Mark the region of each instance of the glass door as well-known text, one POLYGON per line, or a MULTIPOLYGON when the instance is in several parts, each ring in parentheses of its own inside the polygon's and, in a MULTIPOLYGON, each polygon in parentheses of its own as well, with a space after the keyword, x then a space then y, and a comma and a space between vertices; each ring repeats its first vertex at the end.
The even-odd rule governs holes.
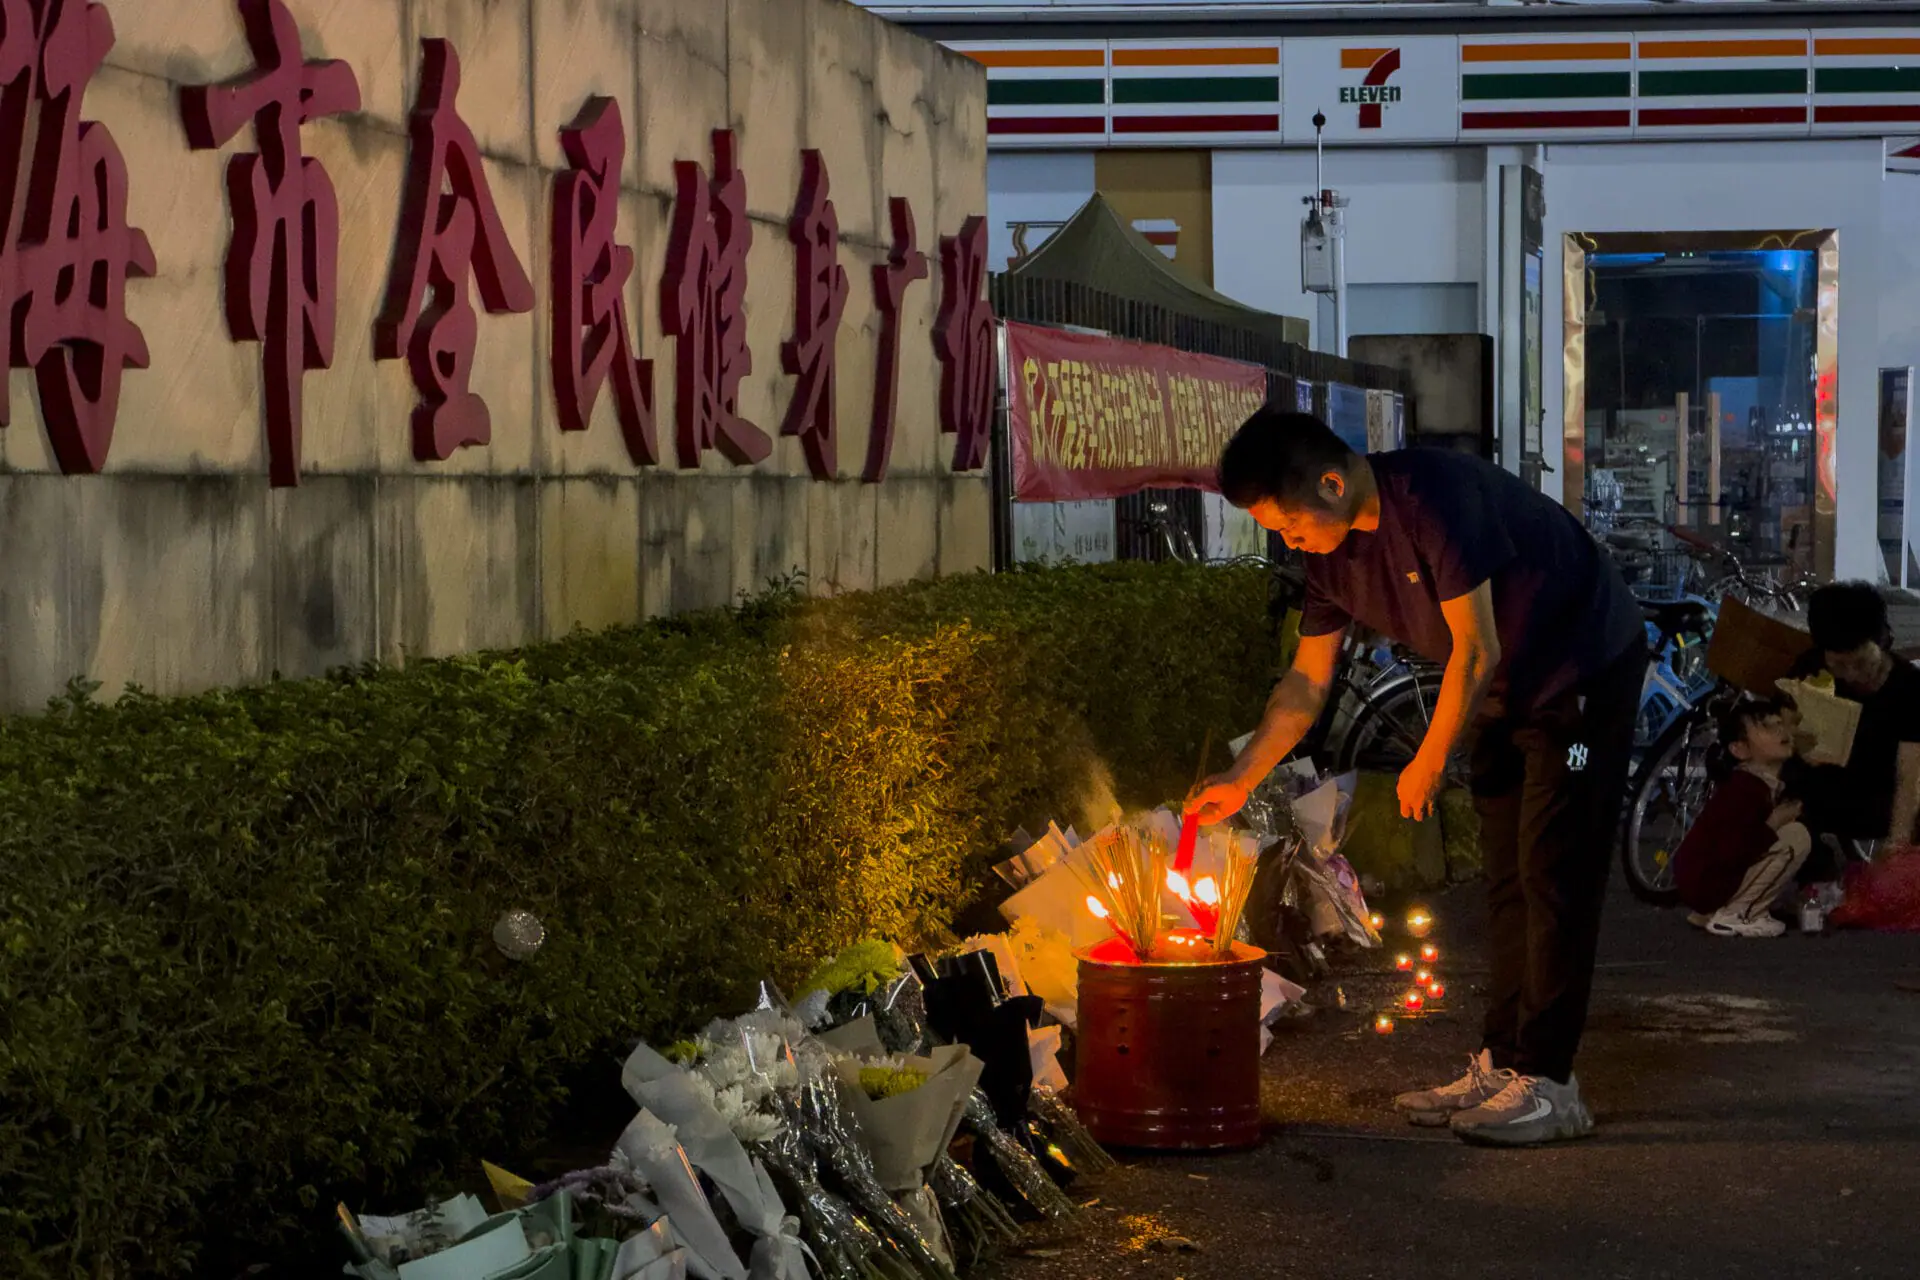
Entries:
POLYGON ((1817 253, 1811 249, 1664 251, 1647 235, 1653 246, 1637 252, 1595 252, 1587 256, 1585 346, 1585 491, 1588 519, 1597 531, 1645 535, 1637 585, 1649 595, 1672 594, 1683 587, 1689 563, 1662 531, 1676 526, 1723 546, 1751 565, 1812 568, 1816 475, 1817 253))

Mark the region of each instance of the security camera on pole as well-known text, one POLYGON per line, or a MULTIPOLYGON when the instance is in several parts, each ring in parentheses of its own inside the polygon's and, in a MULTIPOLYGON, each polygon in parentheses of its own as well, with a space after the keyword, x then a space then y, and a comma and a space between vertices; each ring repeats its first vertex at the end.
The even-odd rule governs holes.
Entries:
POLYGON ((1344 211, 1348 205, 1347 199, 1323 184, 1324 155, 1323 134, 1326 118, 1323 112, 1316 112, 1313 118, 1316 134, 1316 185, 1314 194, 1304 198, 1308 208, 1301 230, 1301 274, 1303 291, 1332 295, 1335 316, 1334 353, 1343 358, 1348 354, 1348 319, 1344 257, 1344 211))

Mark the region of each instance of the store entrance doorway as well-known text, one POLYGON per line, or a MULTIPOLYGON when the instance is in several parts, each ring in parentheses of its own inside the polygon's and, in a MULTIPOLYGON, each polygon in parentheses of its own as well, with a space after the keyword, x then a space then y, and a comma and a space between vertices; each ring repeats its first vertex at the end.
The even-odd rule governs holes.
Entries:
MULTIPOLYGON (((1583 493, 1586 519, 1595 530, 1686 528, 1723 546, 1751 566, 1831 576, 1833 559, 1835 385, 1839 246, 1832 230, 1782 232, 1569 234, 1566 238, 1565 426, 1568 494, 1583 493)), ((1684 569, 1682 556, 1653 555, 1645 567, 1647 590, 1677 586, 1684 569)))

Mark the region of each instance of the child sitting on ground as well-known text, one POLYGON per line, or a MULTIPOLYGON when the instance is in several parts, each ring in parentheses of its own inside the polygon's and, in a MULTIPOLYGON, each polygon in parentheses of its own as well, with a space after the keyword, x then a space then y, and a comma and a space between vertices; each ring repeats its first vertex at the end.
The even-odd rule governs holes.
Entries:
POLYGON ((1738 765, 1712 794, 1684 838, 1675 857, 1675 884, 1682 900, 1711 934, 1729 937, 1777 937, 1787 931, 1785 925, 1770 914, 1776 899, 1793 885, 1797 871, 1808 856, 1813 841, 1801 821, 1799 800, 1782 801, 1781 769, 1794 755, 1793 734, 1776 702, 1745 702, 1726 713, 1720 726, 1720 742, 1738 765))

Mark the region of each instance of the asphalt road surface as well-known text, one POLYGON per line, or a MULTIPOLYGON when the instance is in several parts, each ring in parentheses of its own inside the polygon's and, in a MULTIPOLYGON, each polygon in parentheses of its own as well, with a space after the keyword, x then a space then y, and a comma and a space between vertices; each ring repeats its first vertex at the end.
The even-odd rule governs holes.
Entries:
POLYGON ((1920 1276, 1920 990, 1920 937, 1839 934, 1763 941, 1718 940, 1617 893, 1609 908, 1592 1019, 1577 1070, 1601 1131, 1585 1142, 1529 1151, 1485 1151, 1400 1121, 1387 1106, 1394 1092, 1458 1076, 1476 1045, 1485 969, 1476 886, 1434 902, 1448 1006, 1385 1037, 1371 1033, 1372 1014, 1406 985, 1385 960, 1340 980, 1350 1007, 1283 1025, 1264 1063, 1263 1108, 1270 1128, 1260 1149, 1230 1156, 1129 1158, 1124 1172, 1074 1189, 1094 1205, 1070 1231, 980 1272, 991 1280, 1361 1280, 1791 1277, 1920 1276))

